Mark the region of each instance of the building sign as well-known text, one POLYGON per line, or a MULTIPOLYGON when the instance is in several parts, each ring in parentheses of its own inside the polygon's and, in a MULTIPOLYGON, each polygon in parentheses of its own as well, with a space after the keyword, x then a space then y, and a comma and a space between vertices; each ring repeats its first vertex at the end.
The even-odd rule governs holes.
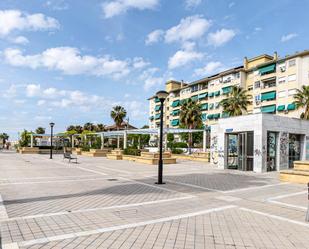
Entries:
POLYGON ((229 128, 229 129, 224 130, 227 132, 233 132, 233 128, 229 128))

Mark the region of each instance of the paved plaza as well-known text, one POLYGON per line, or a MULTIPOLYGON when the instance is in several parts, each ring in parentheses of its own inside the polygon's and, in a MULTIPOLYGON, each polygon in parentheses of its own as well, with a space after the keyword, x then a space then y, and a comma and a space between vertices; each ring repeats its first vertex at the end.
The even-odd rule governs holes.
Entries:
POLYGON ((22 155, 11 152, 1 152, 0 157, 0 192, 2 200, 0 207, 2 249, 29 248, 89 248, 134 249, 143 248, 147 249, 216 248, 309 248, 309 223, 304 222, 308 203, 306 186, 279 182, 277 173, 269 173, 259 174, 251 172, 228 171, 218 170, 214 165, 187 161, 181 161, 177 164, 164 166, 164 185, 156 185, 157 166, 146 165, 125 161, 114 161, 103 158, 78 157, 79 164, 70 164, 62 160, 62 156, 56 155, 52 161, 48 155, 22 155))

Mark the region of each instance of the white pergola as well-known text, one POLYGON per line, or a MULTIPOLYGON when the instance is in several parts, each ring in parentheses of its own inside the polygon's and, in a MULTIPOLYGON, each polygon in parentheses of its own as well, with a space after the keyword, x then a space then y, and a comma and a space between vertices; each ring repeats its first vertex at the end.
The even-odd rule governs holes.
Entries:
MULTIPOLYGON (((114 131, 96 132, 84 134, 75 134, 71 135, 71 136, 72 138, 71 145, 72 143, 72 148, 74 148, 74 137, 79 137, 83 136, 85 137, 94 135, 95 136, 100 136, 102 141, 101 145, 101 149, 105 148, 104 147, 104 138, 110 138, 123 137, 123 148, 126 149, 127 147, 127 137, 129 134, 144 135, 155 135, 159 136, 160 132, 159 128, 149 128, 147 129, 138 129, 124 130, 114 131)), ((199 132, 203 132, 203 151, 206 152, 206 130, 200 129, 190 129, 170 128, 164 128, 163 131, 164 136, 165 134, 165 139, 167 139, 166 135, 169 134, 194 133, 199 132)), ((33 141, 34 137, 42 136, 43 137, 49 137, 52 135, 48 134, 31 134, 31 147, 33 147, 33 141)), ((53 135, 53 137, 65 137, 70 136, 70 135, 66 135, 61 133, 53 135)))

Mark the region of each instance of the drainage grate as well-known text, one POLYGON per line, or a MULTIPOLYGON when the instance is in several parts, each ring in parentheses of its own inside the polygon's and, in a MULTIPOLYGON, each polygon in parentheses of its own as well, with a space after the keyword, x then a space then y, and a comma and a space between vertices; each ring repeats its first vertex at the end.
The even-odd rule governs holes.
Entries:
POLYGON ((118 181, 118 179, 110 178, 111 179, 106 179, 109 181, 118 181))

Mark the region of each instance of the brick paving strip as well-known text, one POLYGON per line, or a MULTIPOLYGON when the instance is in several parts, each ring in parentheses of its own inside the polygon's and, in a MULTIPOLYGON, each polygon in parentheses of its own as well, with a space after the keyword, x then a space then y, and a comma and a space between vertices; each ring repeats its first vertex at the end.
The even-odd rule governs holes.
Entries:
POLYGON ((192 213, 188 213, 180 215, 162 218, 140 222, 110 227, 106 227, 93 230, 65 234, 57 236, 54 236, 37 239, 6 244, 3 244, 2 248, 7 249, 30 246, 37 244, 41 244, 50 242, 55 241, 68 239, 73 238, 98 234, 108 232, 143 226, 175 220, 192 217, 200 215, 208 214, 214 212, 218 212, 229 209, 238 207, 234 205, 227 205, 221 207, 208 209, 197 212, 192 213))

